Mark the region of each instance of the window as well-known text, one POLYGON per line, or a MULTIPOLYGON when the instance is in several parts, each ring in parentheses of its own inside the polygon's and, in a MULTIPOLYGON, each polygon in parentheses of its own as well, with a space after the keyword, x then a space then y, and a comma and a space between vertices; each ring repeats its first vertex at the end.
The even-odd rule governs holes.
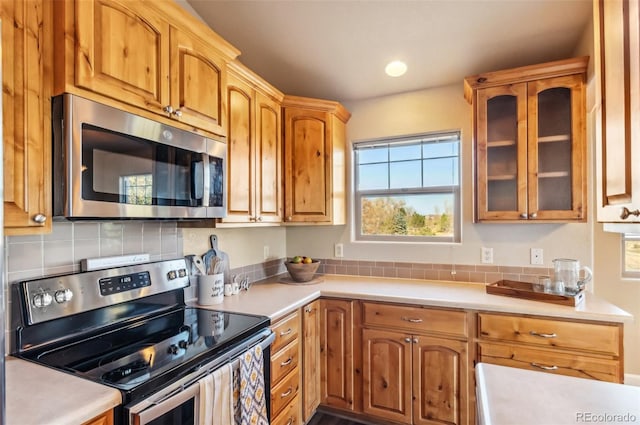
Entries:
POLYGON ((622 239, 623 247, 623 277, 640 278, 640 234, 634 234, 628 233, 623 235, 622 239))
POLYGON ((129 204, 142 205, 151 205, 152 201, 152 174, 142 174, 140 175, 120 176, 121 194, 121 202, 129 204))
POLYGON ((356 240, 447 242, 460 242, 460 199, 459 172, 460 132, 446 132, 380 140, 357 142, 353 144, 355 181, 355 224, 356 240))

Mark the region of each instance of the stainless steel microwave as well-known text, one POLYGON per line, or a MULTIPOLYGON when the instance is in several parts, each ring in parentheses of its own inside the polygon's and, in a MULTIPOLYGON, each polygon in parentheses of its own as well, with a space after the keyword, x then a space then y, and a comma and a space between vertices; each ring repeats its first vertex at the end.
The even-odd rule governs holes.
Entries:
POLYGON ((225 143, 70 94, 65 94, 53 98, 53 204, 54 216, 72 219, 190 219, 224 217, 226 213, 225 177, 226 173, 226 147, 225 143))

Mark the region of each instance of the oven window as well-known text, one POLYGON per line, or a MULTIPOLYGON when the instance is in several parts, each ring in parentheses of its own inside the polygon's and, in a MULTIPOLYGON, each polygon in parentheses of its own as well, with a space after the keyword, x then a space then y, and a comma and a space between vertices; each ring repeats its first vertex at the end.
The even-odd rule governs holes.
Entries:
POLYGON ((201 154, 156 142, 107 130, 87 124, 82 125, 82 196, 84 200, 141 205, 179 206, 195 207, 203 205, 203 158, 201 154))
POLYGON ((194 415, 195 409, 194 398, 190 398, 179 406, 163 415, 148 422, 149 425, 173 425, 177 424, 186 425, 195 425, 195 420, 194 415))

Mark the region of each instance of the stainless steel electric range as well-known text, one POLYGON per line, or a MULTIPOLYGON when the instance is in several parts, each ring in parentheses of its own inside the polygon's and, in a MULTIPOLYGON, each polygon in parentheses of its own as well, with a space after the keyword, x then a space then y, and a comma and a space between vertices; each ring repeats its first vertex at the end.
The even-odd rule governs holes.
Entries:
POLYGON ((14 290, 20 301, 21 325, 17 329, 15 356, 119 389, 122 395, 122 406, 116 410, 115 423, 120 424, 197 424, 199 404, 198 382, 221 366, 231 362, 256 344, 263 346, 264 379, 268 406, 269 361, 270 345, 274 338, 269 326, 269 317, 193 308, 185 305, 183 288, 189 286, 189 275, 184 258, 116 268, 49 277, 17 283, 14 290))

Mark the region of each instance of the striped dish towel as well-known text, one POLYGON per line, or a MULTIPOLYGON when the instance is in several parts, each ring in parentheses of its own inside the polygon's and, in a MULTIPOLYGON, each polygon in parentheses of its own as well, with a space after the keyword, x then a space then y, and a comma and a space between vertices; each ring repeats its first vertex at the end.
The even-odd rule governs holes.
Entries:
POLYGON ((258 345, 246 351, 241 357, 239 364, 239 407, 236 411, 236 425, 269 425, 267 414, 265 391, 263 349, 258 345))

